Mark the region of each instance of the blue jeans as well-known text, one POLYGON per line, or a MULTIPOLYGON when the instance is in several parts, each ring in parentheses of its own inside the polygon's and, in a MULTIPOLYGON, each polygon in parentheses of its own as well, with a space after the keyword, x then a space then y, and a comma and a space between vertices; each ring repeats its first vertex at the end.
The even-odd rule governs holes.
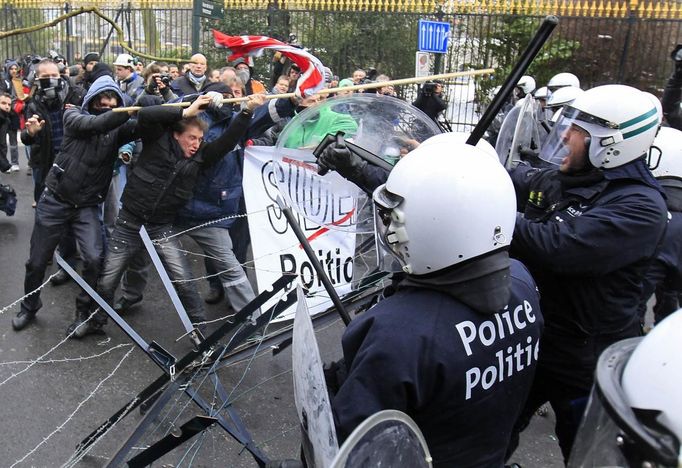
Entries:
MULTIPOLYGON (((116 220, 102 272, 97 284, 97 291, 108 304, 113 304, 114 294, 123 274, 129 266, 142 256, 146 256, 146 250, 139 234, 139 230, 142 223, 119 216, 116 220)), ((191 321, 196 323, 205 321, 205 315, 202 301, 198 293, 194 282, 176 281, 190 279, 190 269, 186 257, 180 250, 181 246, 176 237, 155 244, 156 250, 184 306, 191 321)), ((152 239, 162 238, 170 233, 170 225, 154 225, 146 224, 145 228, 152 239)), ((100 311, 94 318, 101 323, 106 322, 106 314, 100 311)))
MULTIPOLYGON (((95 285, 101 268, 103 253, 103 247, 97 206, 75 208, 71 205, 57 199, 49 190, 45 190, 41 196, 35 211, 35 221, 30 243, 30 251, 29 258, 26 264, 26 274, 24 283, 25 295, 39 287, 43 282, 47 265, 64 234, 70 231, 80 249, 83 262, 82 278, 91 286, 95 285)), ((24 299, 20 305, 25 312, 36 313, 42 305, 39 292, 24 299)), ((82 290, 76 300, 76 309, 81 314, 86 314, 90 308, 91 298, 82 290)))
MULTIPOLYGON (((213 267, 218 274, 219 279, 226 294, 227 301, 236 313, 255 298, 255 294, 241 265, 232 250, 232 243, 228 229, 217 227, 206 227, 189 231, 186 235, 192 238, 210 259, 213 267)), ((182 231, 190 226, 177 226, 175 230, 182 231)))

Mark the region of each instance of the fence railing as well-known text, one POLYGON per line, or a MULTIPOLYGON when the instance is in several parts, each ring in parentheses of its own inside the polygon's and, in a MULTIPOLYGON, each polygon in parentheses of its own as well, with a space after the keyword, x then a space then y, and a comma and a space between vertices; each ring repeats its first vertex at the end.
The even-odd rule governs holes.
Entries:
MULTIPOLYGON (((264 10, 270 8, 298 11, 344 11, 424 13, 432 13, 438 11, 448 14, 488 14, 545 15, 601 17, 624 17, 634 14, 639 18, 656 19, 682 19, 682 4, 676 0, 487 0, 222 0, 226 9, 264 10)), ((192 0, 136 0, 124 3, 134 9, 192 9, 192 0)), ((64 2, 59 0, 7 0, 3 3, 16 8, 63 8, 64 2)), ((114 0, 70 0, 69 4, 74 8, 82 6, 96 6, 106 9, 118 7, 122 2, 114 0)))
MULTIPOLYGON (((295 33, 300 45, 306 47, 342 78, 351 74, 354 69, 372 67, 394 78, 412 76, 415 71, 418 20, 424 18, 450 22, 449 50, 442 58, 438 72, 493 67, 500 71, 490 79, 464 80, 450 85, 451 101, 460 103, 450 113, 451 120, 471 121, 454 114, 464 109, 469 112, 485 100, 490 89, 499 84, 529 40, 545 13, 560 12, 560 23, 529 70, 541 87, 555 72, 570 71, 579 76, 585 88, 601 84, 620 82, 659 94, 672 68, 669 53, 677 43, 682 43, 682 24, 677 3, 627 3, 611 1, 570 2, 549 0, 545 2, 484 0, 442 3, 427 13, 430 4, 425 0, 363 0, 352 4, 329 0, 325 3, 303 0, 263 3, 258 9, 240 9, 255 4, 252 0, 226 0, 225 17, 219 20, 202 20, 202 50, 213 67, 225 65, 226 50, 214 48, 209 29, 215 28, 229 34, 262 34, 284 39, 295 33), (352 11, 334 11, 338 4, 352 11)), ((32 53, 44 56, 52 48, 71 58, 92 51, 102 51, 104 61, 112 62, 117 54, 122 52, 121 41, 143 53, 164 57, 186 57, 190 56, 192 9, 181 7, 181 0, 168 7, 164 1, 129 3, 112 7, 99 1, 102 12, 122 27, 125 37, 117 37, 110 24, 95 15, 82 14, 51 28, 0 40, 0 59, 32 53)), ((0 29, 6 31, 49 21, 64 13, 64 6, 28 7, 30 0, 21 0, 2 4, 0 29)), ((256 60, 256 73, 265 81, 270 81, 270 58, 256 60)), ((73 2, 67 8, 75 8, 79 3, 73 2)))

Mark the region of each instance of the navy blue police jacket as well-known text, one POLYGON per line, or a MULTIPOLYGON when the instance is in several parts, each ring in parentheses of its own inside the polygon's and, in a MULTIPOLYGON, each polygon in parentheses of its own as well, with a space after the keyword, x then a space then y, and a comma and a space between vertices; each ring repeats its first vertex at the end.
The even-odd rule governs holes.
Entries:
POLYGON ((555 169, 533 169, 528 166, 520 166, 511 174, 516 190, 520 209, 525 212, 517 217, 510 255, 519 259, 528 267, 537 283, 541 294, 541 305, 546 321, 546 333, 583 338, 609 335, 621 338, 620 334, 633 329, 638 320, 637 308, 642 294, 642 281, 664 233, 667 222, 667 209, 662 194, 649 182, 633 179, 629 174, 643 163, 637 160, 631 168, 615 168, 607 177, 590 184, 568 187, 561 182, 561 174, 555 169))
POLYGON ((430 289, 406 288, 382 301, 352 322, 343 335, 342 343, 348 374, 332 401, 335 422, 340 439, 345 439, 364 419, 383 409, 397 409, 411 416, 423 432, 436 467, 502 467, 512 428, 523 407, 533 379, 543 321, 536 287, 529 273, 519 261, 511 260, 512 290, 508 306, 494 314, 480 314, 448 294, 430 289))
POLYGON ((678 296, 682 291, 682 212, 676 211, 670 211, 670 218, 665 235, 646 275, 643 284, 643 293, 640 305, 640 316, 646 311, 647 301, 655 291, 657 302, 654 310, 657 320, 677 310, 678 304, 678 296))

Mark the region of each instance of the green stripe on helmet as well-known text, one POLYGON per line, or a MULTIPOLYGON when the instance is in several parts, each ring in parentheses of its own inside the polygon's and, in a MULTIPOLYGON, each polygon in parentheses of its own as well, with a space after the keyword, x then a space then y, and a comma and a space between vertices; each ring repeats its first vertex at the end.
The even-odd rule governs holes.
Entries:
POLYGON ((645 125, 637 129, 630 132, 626 133, 623 134, 623 138, 624 140, 638 135, 658 125, 659 123, 658 118, 656 118, 656 119, 645 125))
POLYGON ((623 129, 633 125, 646 119, 652 116, 657 114, 657 109, 654 107, 649 111, 644 114, 641 115, 623 123, 618 126, 622 129, 623 129))

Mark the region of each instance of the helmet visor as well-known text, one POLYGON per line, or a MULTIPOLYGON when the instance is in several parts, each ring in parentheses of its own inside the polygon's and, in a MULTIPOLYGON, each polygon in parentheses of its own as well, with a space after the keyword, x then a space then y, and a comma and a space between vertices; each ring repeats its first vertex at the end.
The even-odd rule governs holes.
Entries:
POLYGON ((623 433, 616 422, 612 419, 602 402, 597 389, 593 389, 591 396, 569 458, 569 467, 626 467, 630 466, 617 441, 623 437, 623 433))
POLYGON ((539 158, 553 165, 561 166, 567 163, 567 158, 573 155, 578 156, 580 152, 587 154, 590 133, 585 128, 586 126, 584 121, 577 118, 577 114, 574 109, 566 106, 562 111, 542 147, 539 158))
POLYGON ((378 265, 381 270, 391 272, 397 272, 402 271, 401 266, 396 262, 396 258, 403 265, 407 264, 393 234, 396 226, 393 214, 395 208, 402 204, 403 198, 387 190, 385 183, 375 190, 373 194, 374 206, 374 214, 375 234, 377 253, 378 265))

